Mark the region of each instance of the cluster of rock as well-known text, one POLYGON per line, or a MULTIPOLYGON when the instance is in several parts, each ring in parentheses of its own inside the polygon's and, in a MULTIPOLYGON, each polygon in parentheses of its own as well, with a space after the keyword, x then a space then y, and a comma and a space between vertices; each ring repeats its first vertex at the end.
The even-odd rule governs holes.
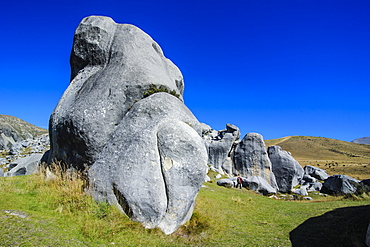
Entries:
POLYGON ((266 148, 262 136, 255 133, 249 133, 241 141, 237 138, 240 136, 239 130, 235 125, 228 124, 225 130, 218 131, 210 130, 208 136, 204 137, 208 150, 210 169, 224 175, 230 176, 228 178, 224 178, 217 181, 217 185, 228 187, 236 187, 236 175, 240 174, 243 181, 242 186, 258 192, 265 195, 274 194, 278 192, 287 193, 291 192, 303 196, 307 196, 309 191, 319 191, 326 194, 337 195, 355 193, 362 186, 367 186, 368 180, 360 181, 345 175, 339 175, 329 176, 326 171, 320 168, 308 165, 303 168, 291 155, 289 152, 283 150, 278 146, 271 146, 266 148))

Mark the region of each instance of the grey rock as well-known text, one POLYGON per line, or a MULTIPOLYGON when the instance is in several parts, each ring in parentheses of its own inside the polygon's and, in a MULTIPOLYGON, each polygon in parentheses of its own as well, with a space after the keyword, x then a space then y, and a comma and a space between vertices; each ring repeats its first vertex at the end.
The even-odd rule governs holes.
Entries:
POLYGON ((8 173, 7 171, 4 176, 8 177, 12 176, 29 175, 34 173, 37 172, 38 167, 41 159, 43 155, 41 154, 33 154, 22 158, 20 158, 10 164, 8 173))
POLYGON ((313 183, 317 182, 317 179, 309 175, 305 174, 304 175, 302 180, 303 184, 306 183, 313 183))
POLYGON ((243 187, 245 187, 249 188, 254 191, 258 192, 264 195, 275 194, 277 193, 276 188, 273 188, 263 177, 259 176, 250 176, 246 178, 242 178, 243 180, 243 187))
POLYGON ((345 175, 335 175, 328 177, 324 182, 321 191, 323 193, 329 194, 336 195, 348 194, 355 193, 360 182, 360 181, 345 175))
POLYGON ((313 198, 311 197, 306 196, 302 198, 306 199, 304 200, 313 200, 313 198))
POLYGON ((306 187, 304 187, 302 186, 301 188, 297 189, 292 189, 292 192, 298 195, 305 196, 309 195, 308 194, 306 187))
POLYGON ((234 182, 230 179, 228 178, 224 178, 226 179, 221 179, 217 181, 217 185, 229 188, 231 188, 235 187, 235 186, 234 182))
POLYGON ((0 158, 0 166, 4 165, 8 163, 6 158, 0 158))
POLYGON ((4 172, 2 167, 0 167, 0 177, 3 177, 4 176, 4 172))
POLYGON ((268 156, 265 144, 261 135, 256 133, 248 133, 241 142, 239 142, 235 149, 233 157, 235 172, 240 174, 244 177, 259 176, 263 178, 274 188, 277 188, 277 185, 275 177, 272 171, 271 164, 270 160, 268 156))
POLYGON ((323 184, 321 182, 315 181, 317 182, 311 183, 310 182, 309 187, 308 191, 321 191, 323 184))
POLYGON ((146 91, 154 85, 164 87, 174 91, 182 97, 184 86, 181 72, 172 62, 165 57, 160 47, 151 37, 135 26, 127 24, 117 24, 111 18, 99 16, 90 16, 82 20, 75 33, 70 62, 71 66, 71 82, 52 114, 49 123, 49 130, 51 141, 51 152, 49 156, 49 163, 54 159, 63 161, 81 169, 94 163, 98 155, 113 136, 113 134, 122 120, 134 103, 143 98, 146 91))
POLYGON ((218 174, 214 177, 217 179, 221 178, 223 176, 220 174, 218 174))
POLYGON ((207 144, 209 160, 208 163, 220 172, 220 173, 232 174, 232 164, 231 157, 234 146, 235 141, 239 140, 240 134, 239 128, 231 124, 227 124, 225 130, 218 131, 217 136, 211 135, 208 136, 208 144, 207 144))
POLYGON ((196 127, 199 123, 182 101, 173 96, 166 93, 157 93, 135 103, 123 119, 112 135, 112 139, 105 146, 89 170, 89 176, 92 183, 92 193, 97 200, 107 200, 112 204, 118 204, 130 218, 141 223, 148 228, 158 227, 168 234, 173 232, 182 224, 190 219, 195 199, 206 174, 208 156, 201 136, 201 129, 196 127))
POLYGON ((210 182, 211 180, 209 176, 207 174, 204 179, 204 182, 210 182))
POLYGON ((304 168, 305 174, 309 175, 320 180, 324 180, 328 178, 329 176, 326 172, 326 171, 320 168, 311 166, 310 165, 306 165, 304 168))
POLYGON ((289 192, 293 188, 301 183, 304 173, 304 171, 300 164, 286 151, 282 150, 280 146, 270 146, 268 149, 268 156, 271 162, 272 166, 272 172, 274 173, 279 190, 279 191, 284 193, 289 192))
POLYGON ((366 180, 362 180, 361 183, 362 184, 366 186, 369 186, 370 188, 370 179, 364 179, 366 180))

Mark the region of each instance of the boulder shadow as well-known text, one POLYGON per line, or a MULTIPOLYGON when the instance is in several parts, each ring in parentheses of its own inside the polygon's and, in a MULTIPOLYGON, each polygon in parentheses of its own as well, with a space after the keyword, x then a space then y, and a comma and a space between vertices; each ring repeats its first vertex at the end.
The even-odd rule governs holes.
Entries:
POLYGON ((317 217, 313 217, 307 220, 290 232, 290 240, 293 247, 310 247, 333 246, 337 247, 341 246, 346 247, 354 246, 358 247, 362 246, 366 247, 365 241, 367 229, 370 222, 370 205, 362 206, 339 208, 317 217))

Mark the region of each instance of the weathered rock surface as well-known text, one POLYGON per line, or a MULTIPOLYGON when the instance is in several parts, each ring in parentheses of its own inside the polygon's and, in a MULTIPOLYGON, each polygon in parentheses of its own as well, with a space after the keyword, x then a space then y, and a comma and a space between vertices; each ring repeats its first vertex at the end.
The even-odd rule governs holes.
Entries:
POLYGON ((277 188, 277 185, 275 177, 272 171, 271 164, 270 160, 268 156, 265 144, 261 135, 256 133, 248 133, 238 145, 236 146, 233 159, 234 161, 235 172, 240 174, 244 177, 259 176, 266 180, 273 188, 277 188))
POLYGON ((329 176, 324 169, 318 168, 319 167, 315 167, 308 165, 307 164, 304 168, 304 171, 306 175, 310 175, 310 176, 320 180, 324 180, 328 178, 329 176))
POLYGON ((44 154, 33 154, 22 158, 20 158, 10 164, 8 168, 9 170, 4 175, 4 176, 9 177, 13 176, 28 175, 35 173, 37 170, 41 159, 43 155, 44 154))
POLYGON ((295 194, 303 196, 307 196, 308 194, 307 190, 305 186, 303 186, 298 189, 292 189, 292 192, 295 194))
POLYGON ((131 219, 144 223, 147 228, 159 227, 166 233, 171 233, 180 225, 188 220, 191 214, 194 201, 204 179, 207 168, 207 153, 200 134, 201 130, 196 131, 190 126, 197 127, 197 120, 179 99, 166 93, 157 93, 136 103, 126 115, 114 133, 112 138, 103 149, 97 160, 91 167, 89 173, 94 189, 93 193, 97 199, 107 199, 112 203, 117 202, 131 219))
POLYGON ((273 188, 263 177, 259 176, 250 176, 246 178, 243 178, 243 187, 247 187, 254 191, 258 192, 264 195, 275 194, 277 193, 276 188, 273 188))
POLYGON ((361 183, 362 184, 366 186, 369 186, 370 188, 370 179, 364 179, 366 180, 362 180, 361 183))
POLYGON ((232 175, 233 171, 233 166, 231 157, 233 150, 235 146, 235 142, 239 140, 240 136, 240 132, 239 128, 231 124, 227 124, 225 130, 218 131, 216 136, 211 134, 205 137, 207 143, 209 160, 208 159, 208 164, 214 167, 218 172, 222 174, 226 173, 227 174, 232 175))
POLYGON ((158 227, 168 234, 174 231, 191 217, 196 196, 206 175, 208 155, 201 136, 211 127, 199 123, 182 101, 182 96, 184 87, 181 72, 171 61, 164 57, 162 50, 152 38, 135 26, 124 24, 116 24, 110 17, 92 16, 82 20, 75 33, 74 42, 71 57, 71 82, 51 116, 49 129, 51 145, 48 161, 59 160, 74 168, 83 169, 89 168, 88 173, 92 195, 98 200, 105 200, 112 204, 116 204, 133 220, 140 222, 147 228, 158 227))
POLYGON ((153 85, 162 86, 174 91, 182 97, 184 86, 181 72, 173 63, 164 56, 160 47, 152 38, 137 27, 127 24, 117 24, 111 18, 99 16, 91 16, 82 20, 75 33, 71 59, 71 82, 55 109, 50 118, 49 129, 51 141, 51 149, 49 161, 53 159, 61 160, 80 168, 93 164, 105 145, 112 137, 113 133, 125 115, 135 102, 143 98, 144 93, 153 85))
POLYGON ((229 178, 224 178, 226 179, 221 179, 217 181, 217 185, 229 188, 231 188, 235 187, 235 182, 229 178))
POLYGON ((360 182, 360 181, 345 175, 335 175, 328 177, 324 182, 321 191, 323 193, 336 195, 347 194, 355 193, 360 182))
POLYGON ((274 173, 278 187, 280 192, 289 192, 293 188, 301 183, 304 173, 304 171, 300 164, 286 151, 282 150, 280 146, 270 146, 268 149, 268 156, 272 164, 272 172, 274 173))

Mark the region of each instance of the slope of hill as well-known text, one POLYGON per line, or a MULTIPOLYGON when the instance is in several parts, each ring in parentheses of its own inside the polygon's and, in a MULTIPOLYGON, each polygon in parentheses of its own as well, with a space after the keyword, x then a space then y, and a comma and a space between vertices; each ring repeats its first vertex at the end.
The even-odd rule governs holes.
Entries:
POLYGON ((278 139, 266 140, 265 142, 267 146, 277 145, 282 147, 285 150, 291 152, 292 156, 303 166, 308 165, 318 166, 328 171, 329 174, 345 174, 360 179, 370 178, 370 145, 352 143, 329 138, 306 136, 290 136, 278 139))
POLYGON ((363 138, 359 138, 352 141, 354 143, 362 144, 366 144, 370 145, 370 137, 361 137, 363 138))
POLYGON ((29 123, 25 121, 15 117, 7 115, 0 115, 0 149, 10 148, 15 142, 29 138, 31 138, 47 133, 47 130, 36 126, 29 123))

